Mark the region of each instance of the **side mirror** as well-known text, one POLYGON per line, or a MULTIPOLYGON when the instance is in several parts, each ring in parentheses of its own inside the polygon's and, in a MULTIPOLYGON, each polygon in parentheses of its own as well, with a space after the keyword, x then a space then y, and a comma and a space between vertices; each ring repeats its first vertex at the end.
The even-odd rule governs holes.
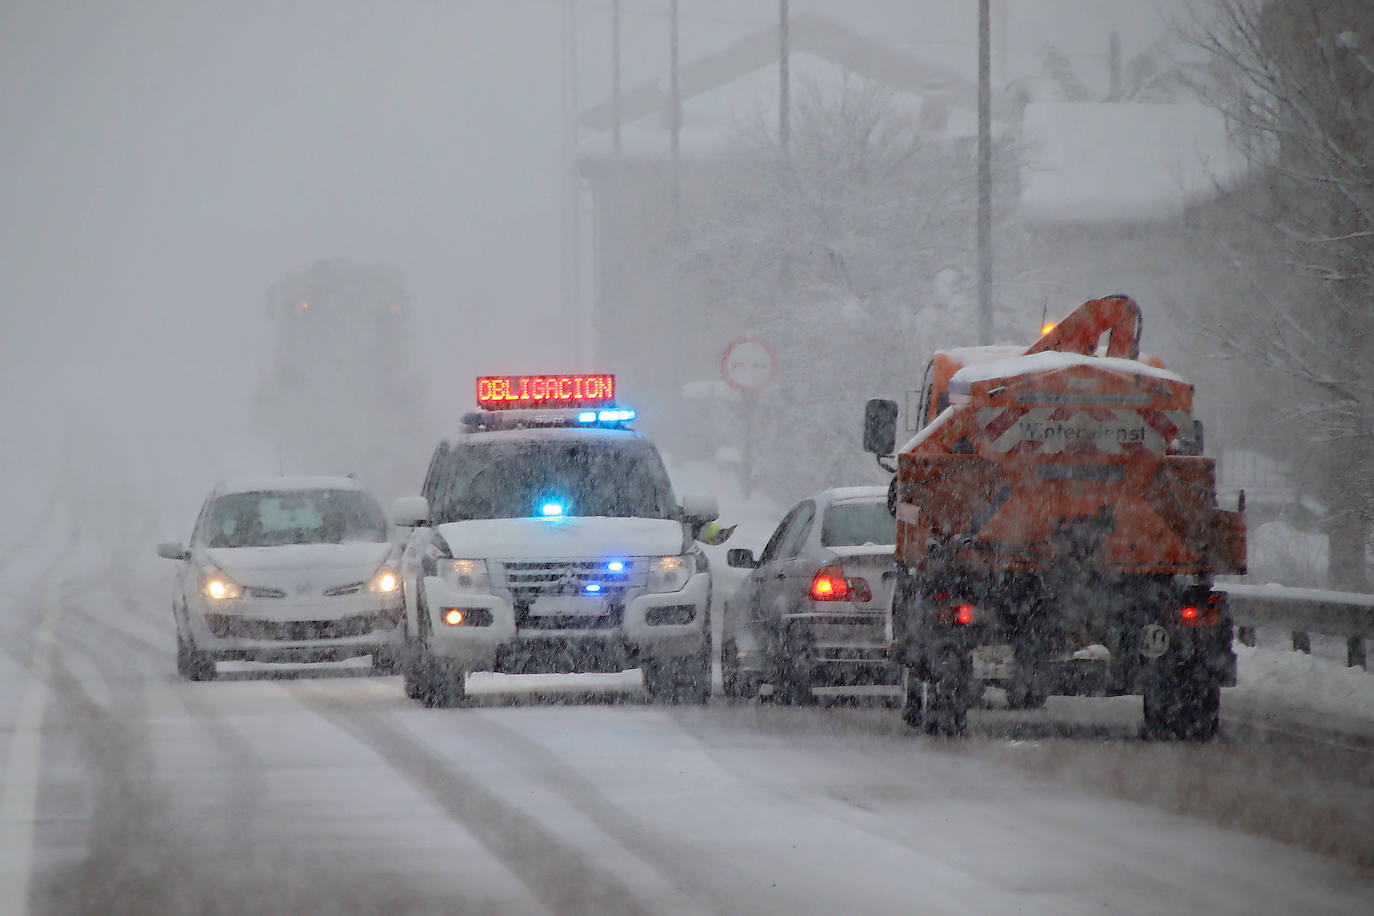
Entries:
POLYGON ((727 565, 734 568, 752 569, 757 567, 758 563, 751 550, 744 548, 732 548, 727 551, 727 565))
POLYGON ((411 528, 427 525, 429 520, 429 506, 427 500, 420 496, 407 496, 398 498, 391 504, 389 516, 391 523, 399 527, 411 528))
POLYGON ((895 450, 896 424, 899 407, 895 401, 884 399, 871 399, 866 402, 864 416, 863 449, 880 457, 892 455, 895 450))
POLYGON ((682 499, 682 513, 686 521, 695 526, 704 525, 719 518, 719 510, 717 501, 714 496, 709 496, 698 494, 689 494, 682 499))
POLYGON ((159 557, 174 560, 185 560, 189 558, 189 551, 185 549, 181 543, 177 542, 166 542, 157 544, 157 553, 159 557))

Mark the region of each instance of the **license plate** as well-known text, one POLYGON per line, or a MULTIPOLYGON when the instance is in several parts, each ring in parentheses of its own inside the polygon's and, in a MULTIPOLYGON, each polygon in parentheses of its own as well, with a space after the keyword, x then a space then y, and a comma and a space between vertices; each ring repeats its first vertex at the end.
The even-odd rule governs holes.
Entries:
POLYGON ((531 614, 539 616, 579 616, 598 617, 607 613, 606 602, 601 599, 572 596, 547 596, 537 598, 532 601, 529 608, 531 614))

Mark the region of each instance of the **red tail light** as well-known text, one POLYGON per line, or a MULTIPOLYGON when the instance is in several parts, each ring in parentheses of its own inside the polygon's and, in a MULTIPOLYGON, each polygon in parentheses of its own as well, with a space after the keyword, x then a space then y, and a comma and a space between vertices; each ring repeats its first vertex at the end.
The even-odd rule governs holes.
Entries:
POLYGON ((943 622, 965 625, 974 623, 977 617, 977 610, 974 604, 966 602, 954 602, 937 605, 935 612, 937 619, 943 622))
POLYGON ((1222 623, 1222 597, 1217 594, 1209 594, 1204 602, 1186 605, 1179 609, 1179 622, 1183 627, 1217 626, 1222 623))
POLYGON ((872 600, 871 590, 866 580, 859 578, 846 578, 842 567, 837 564, 823 566, 815 575, 810 588, 810 599, 818 601, 851 601, 864 602, 872 600))

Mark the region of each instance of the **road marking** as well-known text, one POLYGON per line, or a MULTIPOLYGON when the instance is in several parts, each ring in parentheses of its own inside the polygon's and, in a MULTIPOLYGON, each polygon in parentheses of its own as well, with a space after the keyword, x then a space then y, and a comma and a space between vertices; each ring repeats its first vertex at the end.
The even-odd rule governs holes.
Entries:
POLYGON ((0 849, 6 850, 0 869, 0 914, 22 914, 29 912, 29 891, 32 863, 33 834, 41 758, 42 726, 49 694, 48 681, 52 672, 53 637, 60 608, 55 601, 47 601, 44 606, 30 657, 31 676, 21 700, 12 739, 3 797, 0 801, 0 849))

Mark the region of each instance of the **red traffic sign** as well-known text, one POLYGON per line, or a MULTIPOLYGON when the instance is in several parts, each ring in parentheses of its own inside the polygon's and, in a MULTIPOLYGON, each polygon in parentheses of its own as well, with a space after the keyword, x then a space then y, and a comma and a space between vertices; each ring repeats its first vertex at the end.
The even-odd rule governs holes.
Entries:
POLYGON ((776 373, 776 359, 771 349, 764 341, 754 337, 740 336, 728 344, 721 358, 721 374, 726 383, 737 390, 749 394, 757 393, 771 384, 776 373))

